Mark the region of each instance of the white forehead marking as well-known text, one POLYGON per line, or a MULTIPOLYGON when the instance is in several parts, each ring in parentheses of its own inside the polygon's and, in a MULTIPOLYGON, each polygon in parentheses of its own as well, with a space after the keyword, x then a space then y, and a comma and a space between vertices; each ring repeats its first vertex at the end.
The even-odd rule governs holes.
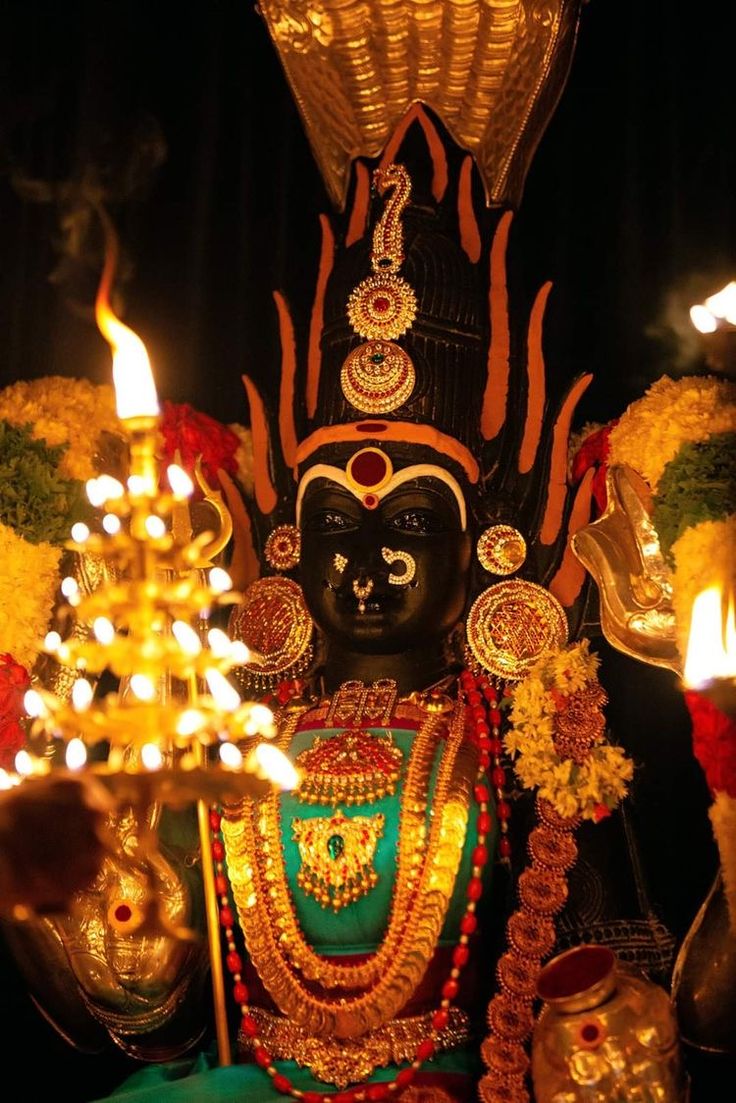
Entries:
MULTIPOLYGON (((385 486, 378 491, 370 491, 380 500, 405 483, 420 477, 429 477, 438 479, 450 488, 457 502, 462 531, 467 529, 467 508, 462 490, 456 479, 444 469, 435 465, 424 463, 410 466, 395 472, 385 486)), ((326 478, 336 483, 355 497, 358 501, 362 501, 363 495, 349 484, 345 470, 332 465, 317 464, 306 472, 300 481, 297 494, 296 507, 296 525, 300 524, 301 509, 304 495, 309 484, 317 478, 326 478)))

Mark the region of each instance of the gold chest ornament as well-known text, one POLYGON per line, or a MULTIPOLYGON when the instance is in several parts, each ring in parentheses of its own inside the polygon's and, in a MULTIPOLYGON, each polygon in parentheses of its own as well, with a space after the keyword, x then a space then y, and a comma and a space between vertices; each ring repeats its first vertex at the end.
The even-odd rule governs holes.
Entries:
POLYGON ((292 820, 292 835, 298 846, 302 864, 296 882, 306 894, 311 896, 324 908, 331 908, 335 913, 368 893, 378 880, 373 864, 377 843, 384 833, 384 815, 347 817, 338 808, 332 816, 292 820))

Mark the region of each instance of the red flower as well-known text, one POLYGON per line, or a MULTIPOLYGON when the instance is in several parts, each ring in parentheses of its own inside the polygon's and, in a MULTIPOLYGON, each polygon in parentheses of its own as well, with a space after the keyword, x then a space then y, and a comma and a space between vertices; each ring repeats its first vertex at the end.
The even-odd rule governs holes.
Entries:
POLYGON ((711 790, 725 792, 730 796, 736 798, 736 722, 724 714, 706 697, 694 691, 686 691, 685 698, 693 724, 693 744, 695 754, 706 775, 706 779, 711 790))
POLYGON ((610 432, 618 422, 616 418, 606 425, 590 434, 585 438, 574 456, 571 467, 571 477, 574 485, 580 482, 587 470, 592 467, 596 469, 592 485, 592 493, 600 514, 605 510, 607 499, 606 484, 607 462, 610 450, 610 432))
POLYGON ((196 460, 201 454, 204 477, 211 486, 219 487, 217 471, 223 469, 233 476, 237 473, 236 453, 240 443, 238 436, 227 426, 186 404, 180 404, 164 401, 161 429, 164 440, 164 460, 166 464, 176 462, 176 453, 179 452, 179 461, 192 477, 196 460))
POLYGON ((9 653, 0 654, 0 766, 6 769, 12 769, 16 752, 21 749, 25 741, 25 732, 19 720, 26 715, 23 703, 24 694, 30 686, 30 676, 25 667, 15 661, 9 653))

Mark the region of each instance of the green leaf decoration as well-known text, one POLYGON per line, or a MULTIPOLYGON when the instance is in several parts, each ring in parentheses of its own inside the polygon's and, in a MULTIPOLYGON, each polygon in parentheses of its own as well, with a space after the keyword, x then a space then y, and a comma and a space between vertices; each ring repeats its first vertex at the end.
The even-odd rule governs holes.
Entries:
POLYGON ((736 512, 736 432, 715 434, 703 441, 686 443, 666 466, 660 480, 654 503, 652 519, 658 533, 663 553, 672 562, 671 547, 687 529, 702 522, 722 520, 736 512))
POLYGON ((68 445, 49 446, 42 440, 33 439, 31 425, 16 426, 0 418, 0 521, 20 536, 34 544, 45 542, 60 544, 68 539, 71 526, 75 521, 89 517, 91 512, 81 481, 63 478, 57 468, 68 445))

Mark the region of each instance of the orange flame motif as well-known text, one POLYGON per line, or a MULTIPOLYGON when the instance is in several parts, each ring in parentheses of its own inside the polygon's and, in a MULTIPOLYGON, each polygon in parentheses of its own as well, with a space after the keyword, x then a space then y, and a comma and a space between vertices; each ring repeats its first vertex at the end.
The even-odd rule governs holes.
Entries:
POLYGON ((98 328, 111 347, 113 358, 113 380, 115 389, 117 413, 121 420, 158 417, 160 409, 149 358, 144 344, 138 335, 120 321, 111 309, 109 298, 118 259, 118 245, 115 232, 105 212, 100 212, 106 236, 106 256, 95 304, 95 312, 98 328))

